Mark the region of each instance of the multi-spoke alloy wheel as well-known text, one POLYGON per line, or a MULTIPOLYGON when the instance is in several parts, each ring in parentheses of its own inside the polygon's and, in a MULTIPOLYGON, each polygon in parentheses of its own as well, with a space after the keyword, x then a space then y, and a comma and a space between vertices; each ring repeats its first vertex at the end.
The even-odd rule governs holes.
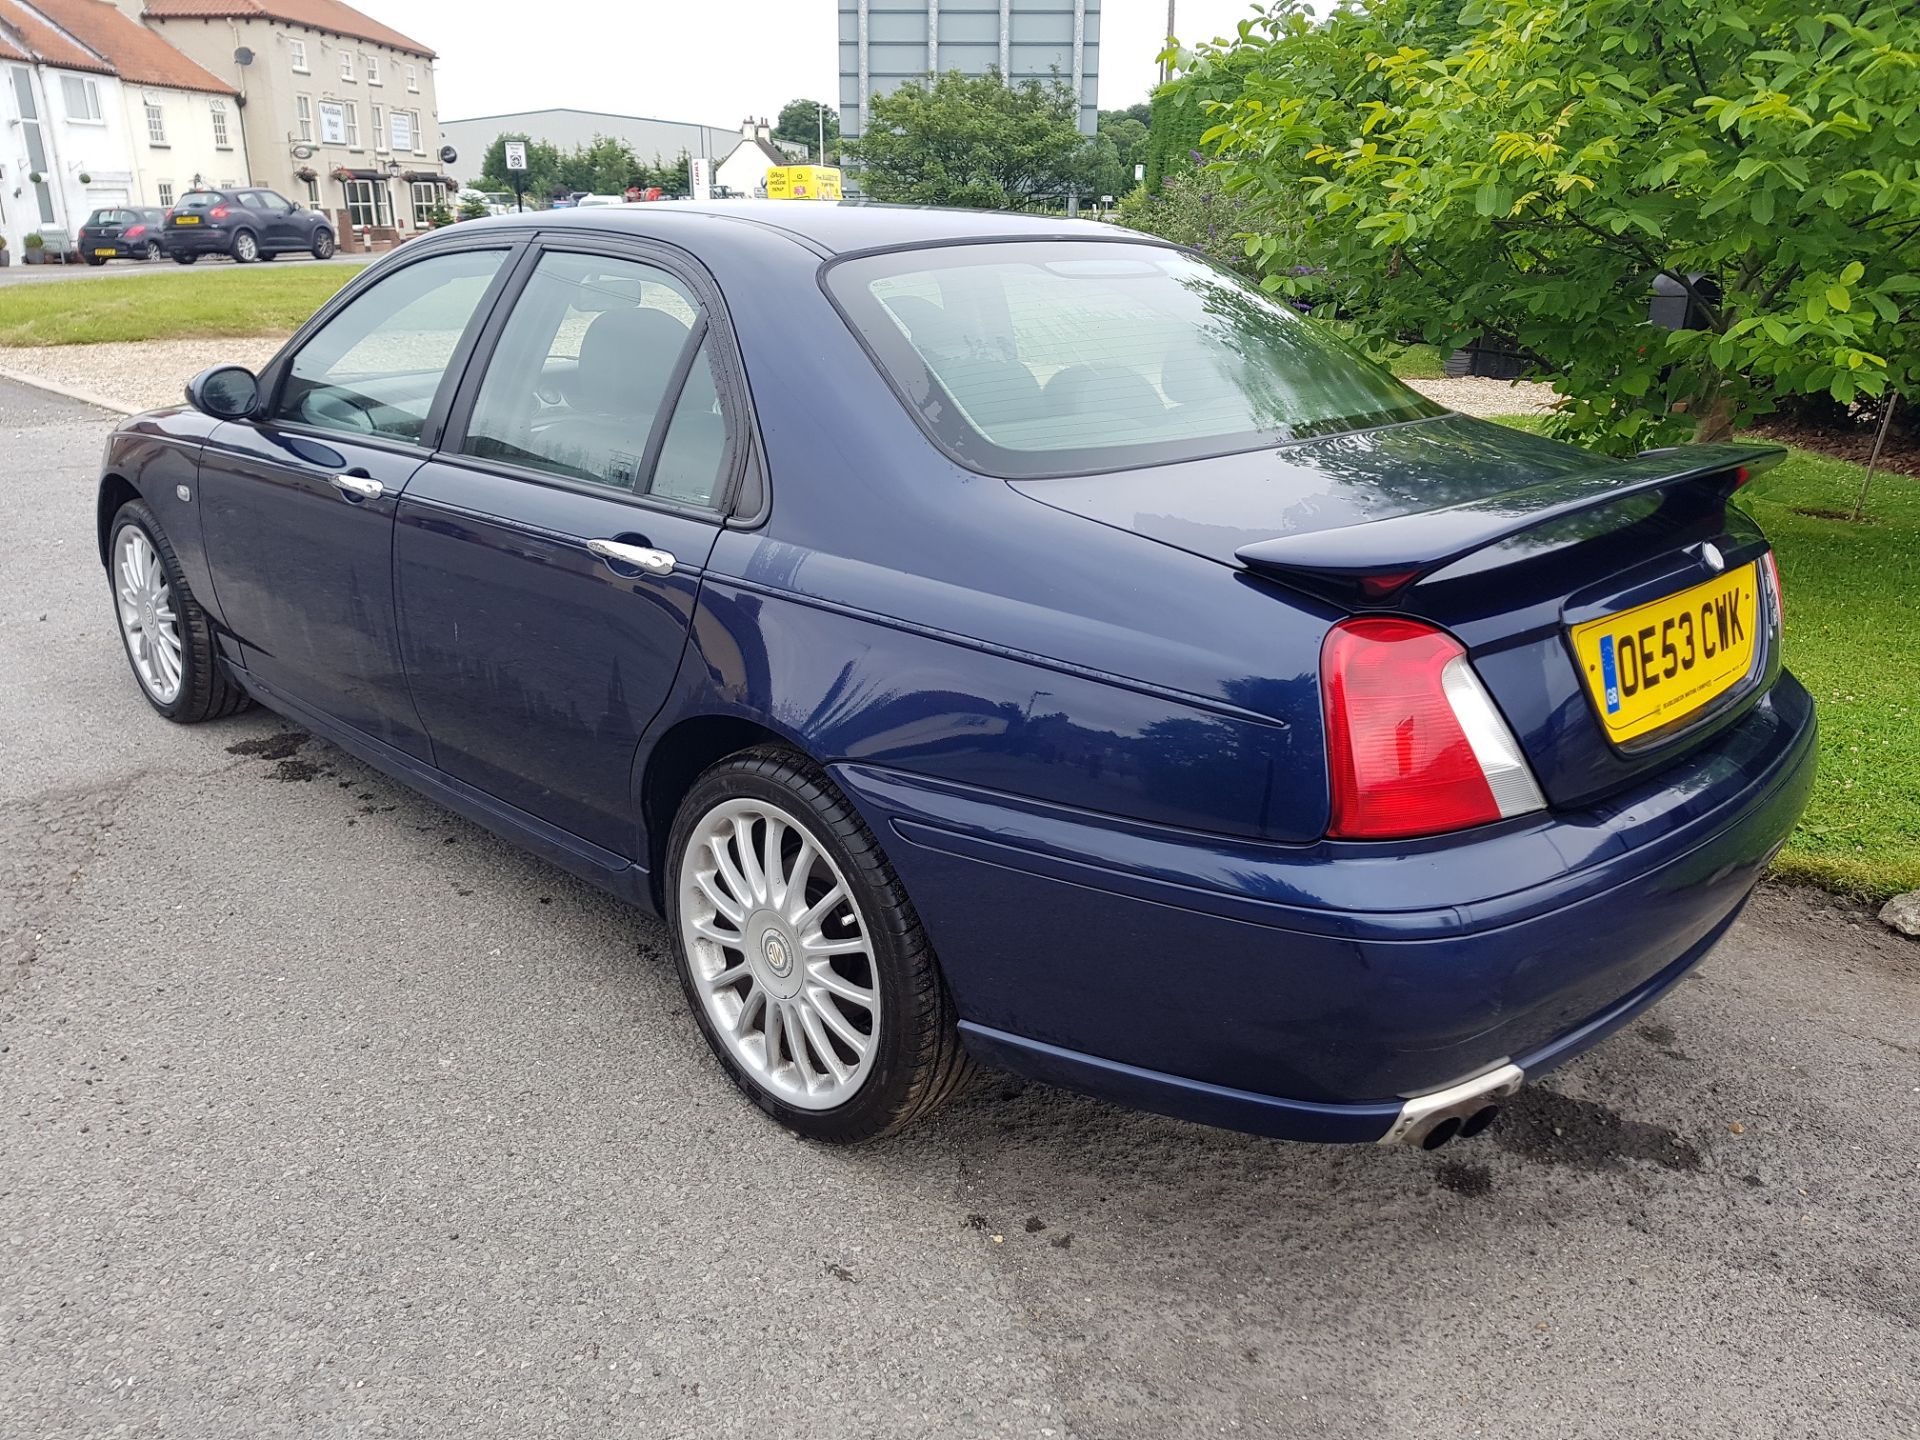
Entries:
POLYGON ((845 1144, 893 1132, 943 1102, 969 1074, 951 999, 917 915, 871 832, 826 776, 795 752, 767 746, 729 756, 699 776, 678 809, 668 844, 667 904, 685 989, 711 1046, 737 1084, 763 1109, 802 1135, 845 1144))
POLYGON ((170 582, 157 550, 140 527, 132 525, 121 528, 115 549, 114 576, 120 626, 136 675, 152 699, 161 706, 172 705, 179 697, 183 674, 182 641, 170 582))
POLYGON ((142 499, 130 499, 115 513, 103 551, 118 624, 130 665, 148 702, 166 718, 185 724, 232 714, 250 704, 246 693, 225 670, 217 655, 212 622, 196 601, 181 572, 179 562, 151 507, 142 499))
POLYGON ((792 814, 771 803, 739 798, 709 810, 692 836, 681 869, 681 930, 696 984, 712 1022, 746 1073, 788 1103, 806 1109, 829 1109, 854 1095, 871 1066, 882 1018, 867 927, 838 868, 792 814))

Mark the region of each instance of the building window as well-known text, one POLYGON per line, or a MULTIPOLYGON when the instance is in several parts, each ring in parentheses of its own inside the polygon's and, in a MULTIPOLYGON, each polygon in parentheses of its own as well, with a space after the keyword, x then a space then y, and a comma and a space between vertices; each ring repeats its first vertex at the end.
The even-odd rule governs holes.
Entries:
POLYGON ((410 63, 405 66, 406 87, 408 91, 418 93, 419 88, 418 65, 410 63))
POLYGON ((298 137, 301 142, 311 144, 314 138, 312 103, 306 94, 295 96, 298 137))
POLYGON ((306 42, 303 38, 289 37, 287 42, 291 68, 298 73, 310 73, 306 42))
POLYGON ((309 208, 320 209, 320 197, 317 179, 309 179, 304 182, 306 189, 309 208))
POLYGON ((340 77, 343 81, 354 82, 356 78, 353 53, 342 48, 339 52, 340 77))
POLYGON ((433 211, 444 204, 445 192, 439 184, 432 182, 412 182, 411 189, 413 224, 416 229, 427 229, 432 222, 433 211))
POLYGON ((321 143, 325 145, 344 145, 346 141, 345 107, 339 102, 322 101, 319 106, 320 130, 321 143))
POLYGON ((369 54, 363 57, 365 79, 368 85, 378 85, 382 84, 379 57, 369 54))
POLYGON ((43 177, 49 166, 29 68, 15 65, 10 70, 28 163, 33 172, 43 176, 33 185, 41 225, 51 225, 56 220, 50 187, 43 177))
POLYGON ((404 110, 393 110, 391 114, 391 128, 393 148, 400 151, 409 151, 413 148, 412 133, 412 113, 404 110))
POLYGON ((226 107, 224 101, 215 98, 210 105, 213 139, 217 149, 231 149, 228 127, 226 107))
POLYGON ((361 179, 346 182, 345 187, 350 223, 356 226, 392 227, 391 197, 385 182, 361 179))
POLYGON ((415 155, 424 154, 424 134, 420 119, 420 112, 414 110, 411 114, 411 149, 415 155))
POLYGON ((145 102, 144 107, 147 130, 151 145, 163 147, 167 145, 163 113, 160 106, 151 102, 145 102))
POLYGON ((82 77, 63 75, 61 79, 66 111, 69 120, 85 123, 102 123, 103 119, 96 81, 82 77))
POLYGON ((379 104, 370 105, 370 118, 376 151, 383 151, 387 149, 387 137, 383 128, 384 112, 379 104))
POLYGON ((157 182, 157 197, 159 205, 164 208, 169 208, 173 205, 175 196, 174 187, 170 182, 157 182))
POLYGON ((356 149, 360 147, 357 107, 354 103, 348 102, 343 104, 345 143, 349 148, 356 149))

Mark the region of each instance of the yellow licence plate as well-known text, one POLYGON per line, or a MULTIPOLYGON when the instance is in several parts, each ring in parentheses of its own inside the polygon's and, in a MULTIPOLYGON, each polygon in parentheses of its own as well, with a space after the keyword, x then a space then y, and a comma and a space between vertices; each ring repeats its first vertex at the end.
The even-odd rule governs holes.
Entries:
POLYGON ((197 225, 201 222, 199 216, 178 216, 174 222, 178 225, 197 225))
POLYGON ((117 252, 112 248, 96 248, 93 253, 97 256, 114 256, 117 252))
POLYGON ((1581 667, 1610 740, 1627 742, 1677 721, 1738 683, 1752 669, 1758 614, 1757 565, 1750 564, 1724 576, 1652 603, 1573 627, 1571 633, 1581 667))

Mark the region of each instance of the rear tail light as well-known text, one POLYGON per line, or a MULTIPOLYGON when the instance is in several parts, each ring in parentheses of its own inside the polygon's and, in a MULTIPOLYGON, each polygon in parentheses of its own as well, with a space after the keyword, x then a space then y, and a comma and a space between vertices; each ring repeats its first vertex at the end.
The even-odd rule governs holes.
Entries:
POLYGON ((1346 620, 1335 626, 1323 644, 1321 668, 1332 798, 1330 837, 1378 839, 1426 835, 1461 829, 1544 808, 1545 801, 1511 733, 1478 678, 1458 641, 1431 626, 1406 619, 1381 617, 1346 620))
POLYGON ((226 219, 230 213, 227 207, 221 206, 213 208, 210 212, 211 218, 216 219, 226 219))
POLYGON ((1784 624, 1784 605, 1782 588, 1775 554, 1770 548, 1762 557, 1769 584, 1770 604, 1775 628, 1783 630, 1784 624))
POLYGON ((129 238, 137 236, 145 233, 146 227, 144 223, 136 224, 129 228, 124 233, 125 237, 129 238))

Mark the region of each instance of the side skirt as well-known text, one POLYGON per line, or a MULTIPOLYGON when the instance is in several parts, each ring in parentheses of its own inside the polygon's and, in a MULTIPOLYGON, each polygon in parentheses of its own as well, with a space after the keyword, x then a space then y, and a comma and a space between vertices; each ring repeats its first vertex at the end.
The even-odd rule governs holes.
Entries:
POLYGON ((658 913, 653 903, 648 871, 628 858, 598 846, 506 803, 420 760, 327 717, 273 689, 239 665, 228 663, 229 672, 256 700, 391 777, 544 860, 652 914, 658 913))

